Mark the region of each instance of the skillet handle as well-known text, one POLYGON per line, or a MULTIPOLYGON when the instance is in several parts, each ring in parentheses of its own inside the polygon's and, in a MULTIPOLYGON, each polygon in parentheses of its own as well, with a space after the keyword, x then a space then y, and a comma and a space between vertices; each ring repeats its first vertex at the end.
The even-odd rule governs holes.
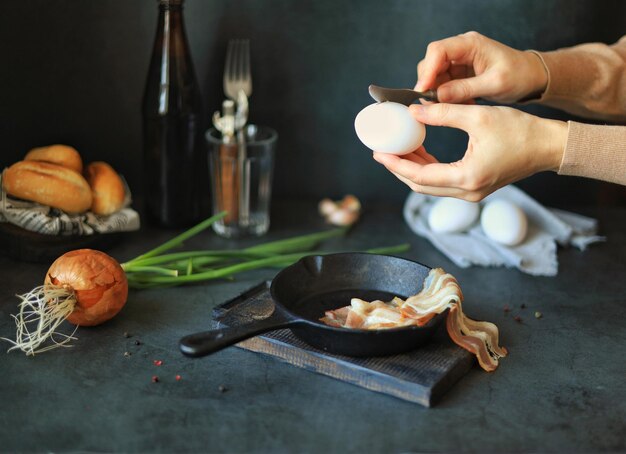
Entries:
POLYGON ((193 334, 183 337, 179 343, 180 349, 183 354, 190 357, 202 357, 216 352, 224 348, 268 331, 285 328, 294 322, 273 316, 269 318, 235 327, 227 327, 193 334))

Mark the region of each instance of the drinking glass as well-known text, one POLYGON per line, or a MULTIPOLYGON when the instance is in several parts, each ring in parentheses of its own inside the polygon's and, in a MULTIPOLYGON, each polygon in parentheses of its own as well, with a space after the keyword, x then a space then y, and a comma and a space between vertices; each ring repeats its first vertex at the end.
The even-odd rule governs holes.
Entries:
POLYGON ((260 236, 268 231, 270 223, 270 204, 274 159, 278 135, 274 129, 264 126, 248 125, 244 128, 245 146, 241 147, 235 137, 226 140, 220 132, 212 127, 205 135, 208 145, 213 207, 214 215, 226 210, 227 216, 213 224, 214 231, 221 236, 229 238, 237 238, 247 236, 260 236))

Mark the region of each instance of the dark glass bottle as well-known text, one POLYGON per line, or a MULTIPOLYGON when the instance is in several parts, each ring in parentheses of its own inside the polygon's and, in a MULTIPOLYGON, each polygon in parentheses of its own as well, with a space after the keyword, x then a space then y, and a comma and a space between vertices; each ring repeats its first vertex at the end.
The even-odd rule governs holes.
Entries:
POLYGON ((143 100, 143 119, 144 189, 147 213, 150 220, 162 226, 175 227, 189 226, 208 214, 209 196, 208 165, 202 135, 204 129, 202 99, 194 69, 183 22, 183 0, 160 0, 158 24, 143 100))

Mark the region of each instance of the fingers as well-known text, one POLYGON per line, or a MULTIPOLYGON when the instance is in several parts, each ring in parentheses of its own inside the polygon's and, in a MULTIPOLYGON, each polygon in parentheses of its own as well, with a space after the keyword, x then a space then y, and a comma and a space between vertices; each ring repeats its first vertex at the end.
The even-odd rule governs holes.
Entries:
POLYGON ((448 71, 450 75, 450 79, 454 80, 457 79, 462 79, 475 76, 473 69, 469 66, 465 65, 459 65, 453 64, 448 71))
POLYGON ((454 197, 463 199, 467 199, 467 192, 457 188, 437 187, 418 185, 406 178, 398 174, 391 172, 396 178, 407 185, 411 190, 418 193, 427 194, 435 196, 446 197, 454 197))
POLYGON ((440 102, 449 103, 461 103, 481 97, 487 97, 493 94, 495 85, 492 80, 492 75, 488 71, 475 77, 459 78, 451 80, 440 85, 437 89, 437 95, 440 102))
POLYGON ((422 157, 427 163, 437 163, 439 162, 437 158, 427 152, 425 148, 422 145, 415 153, 422 157))
POLYGON ((473 130, 477 121, 485 115, 483 106, 438 103, 436 104, 422 105, 416 104, 409 106, 409 111, 417 121, 430 125, 437 126, 446 126, 464 130, 469 133, 473 130))
POLYGON ((410 160, 419 164, 428 164, 440 162, 436 158, 428 153, 422 145, 418 150, 408 154, 402 155, 402 159, 406 159, 410 160))
MULTIPOLYGON (((469 190, 463 187, 459 182, 463 180, 463 170, 459 163, 445 164, 426 162, 426 159, 420 151, 402 157, 388 154, 375 152, 373 156, 375 160, 382 164, 397 178, 415 192, 444 197, 453 197, 474 202, 482 200, 489 192, 478 190, 469 190)), ((423 153, 436 161, 436 159, 423 150, 423 153)))
POLYGON ((422 91, 434 87, 435 82, 437 75, 448 70, 451 64, 460 65, 472 65, 474 56, 476 49, 477 33, 471 32, 465 34, 433 42, 428 45, 425 57, 418 66, 418 82, 416 89, 422 91))
POLYGON ((411 154, 404 155, 403 154, 402 159, 410 160, 410 161, 420 165, 425 165, 431 163, 428 161, 423 157, 417 154, 411 154))
POLYGON ((445 188, 460 188, 462 184, 463 178, 462 170, 457 163, 449 164, 444 164, 436 162, 419 162, 409 159, 404 159, 398 156, 382 153, 374 153, 373 157, 378 162, 383 165, 391 172, 406 179, 419 186, 423 186, 445 188))

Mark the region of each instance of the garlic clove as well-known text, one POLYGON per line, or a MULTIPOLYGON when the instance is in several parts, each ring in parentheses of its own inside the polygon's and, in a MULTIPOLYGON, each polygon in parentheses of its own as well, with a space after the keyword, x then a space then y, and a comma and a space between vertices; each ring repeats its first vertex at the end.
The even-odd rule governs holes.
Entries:
POLYGON ((339 209, 339 207, 337 203, 328 198, 323 198, 319 203, 318 207, 319 213, 323 216, 328 216, 332 213, 339 209))
POLYGON ((359 212, 361 209, 361 204, 358 198, 353 195, 346 195, 340 203, 339 206, 343 209, 349 210, 350 211, 359 212))
POLYGON ((344 209, 338 209, 326 217, 327 221, 332 224, 338 226, 346 226, 354 224, 357 220, 360 213, 344 209))

